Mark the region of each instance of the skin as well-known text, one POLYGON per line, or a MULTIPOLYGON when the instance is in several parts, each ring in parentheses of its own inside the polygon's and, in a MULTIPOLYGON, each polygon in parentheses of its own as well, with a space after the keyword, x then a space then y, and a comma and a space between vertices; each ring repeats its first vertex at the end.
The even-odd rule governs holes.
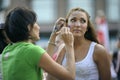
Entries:
MULTIPOLYGON (((61 33, 62 38, 64 41, 66 45, 65 44, 66 50, 68 53, 66 54, 69 58, 68 57, 68 62, 66 68, 65 68, 59 64, 54 61, 48 54, 47 52, 50 52, 51 49, 48 49, 46 53, 43 54, 39 62, 38 66, 45 70, 47 72, 55 77, 60 80, 74 80, 75 76, 75 66, 71 64, 74 64, 75 62, 74 56, 73 43, 73 36, 71 32, 70 34, 70 30, 66 27, 67 28, 63 28, 61 31, 62 35, 61 33)), ((39 40, 40 39, 39 35, 40 31, 40 28, 38 24, 36 22, 31 29, 28 25, 28 28, 30 32, 31 33, 29 33, 32 38, 28 41, 28 42, 30 41, 31 43, 34 39, 35 42, 35 40, 39 40)), ((50 44, 49 47, 54 46, 50 44)))
POLYGON ((38 24, 36 22, 33 26, 33 28, 31 28, 29 24, 28 28, 30 32, 31 33, 29 33, 33 41, 34 42, 40 39, 39 35, 40 31, 40 28, 38 24))
POLYGON ((55 51, 53 56, 51 57, 56 61, 57 58, 59 54, 64 47, 65 45, 63 41, 61 40, 60 36, 57 36, 55 41, 56 45, 55 51))
MULTIPOLYGON (((87 39, 84 37, 86 30, 87 32, 88 21, 87 23, 88 19, 86 15, 87 14, 81 11, 75 11, 71 13, 68 19, 67 28, 69 25, 70 29, 70 30, 74 37, 74 45, 73 49, 74 47, 75 62, 77 62, 83 60, 86 56, 88 52, 90 44, 91 44, 91 41, 87 39)), ((100 80, 111 80, 110 66, 110 62, 108 58, 108 54, 104 47, 102 45, 98 44, 96 44, 95 47, 93 55, 93 59, 95 63, 97 66, 99 74, 100 80)), ((61 64, 64 56, 64 54, 65 52, 66 54, 65 49, 63 49, 60 54, 57 60, 58 63, 61 64)), ((52 80, 56 80, 52 78, 53 77, 49 75, 51 79, 52 80)))

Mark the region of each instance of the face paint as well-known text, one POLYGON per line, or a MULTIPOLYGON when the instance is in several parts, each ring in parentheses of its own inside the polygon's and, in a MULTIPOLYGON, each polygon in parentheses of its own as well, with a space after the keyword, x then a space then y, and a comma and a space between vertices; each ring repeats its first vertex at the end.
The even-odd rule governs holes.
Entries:
POLYGON ((68 27, 71 28, 70 24, 68 27))

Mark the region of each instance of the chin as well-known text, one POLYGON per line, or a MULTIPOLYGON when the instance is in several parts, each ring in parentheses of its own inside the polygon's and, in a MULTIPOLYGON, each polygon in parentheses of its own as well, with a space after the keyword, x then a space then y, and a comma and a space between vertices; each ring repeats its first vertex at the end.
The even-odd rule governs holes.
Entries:
POLYGON ((74 34, 73 33, 74 37, 79 37, 83 35, 79 34, 74 34))
POLYGON ((35 39, 34 37, 34 41, 36 41, 40 40, 40 37, 36 37, 35 39))
POLYGON ((40 40, 40 37, 36 39, 36 41, 40 40))

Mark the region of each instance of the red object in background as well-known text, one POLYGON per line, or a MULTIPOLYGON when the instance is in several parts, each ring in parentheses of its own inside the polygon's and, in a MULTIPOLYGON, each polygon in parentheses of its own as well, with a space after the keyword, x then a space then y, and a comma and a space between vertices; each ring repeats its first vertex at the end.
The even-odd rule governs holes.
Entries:
POLYGON ((104 44, 104 33, 102 31, 98 31, 97 34, 98 39, 101 44, 104 44))

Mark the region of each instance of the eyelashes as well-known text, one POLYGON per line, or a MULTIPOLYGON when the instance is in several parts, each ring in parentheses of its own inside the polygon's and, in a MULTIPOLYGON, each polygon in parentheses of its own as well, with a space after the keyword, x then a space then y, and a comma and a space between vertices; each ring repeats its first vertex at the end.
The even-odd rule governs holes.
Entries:
MULTIPOLYGON (((77 20, 78 19, 74 18, 70 20, 72 23, 76 22, 77 20)), ((83 18, 81 18, 80 21, 82 23, 86 23, 86 20, 83 18)))
POLYGON ((86 23, 86 20, 82 18, 81 21, 82 23, 86 23))

